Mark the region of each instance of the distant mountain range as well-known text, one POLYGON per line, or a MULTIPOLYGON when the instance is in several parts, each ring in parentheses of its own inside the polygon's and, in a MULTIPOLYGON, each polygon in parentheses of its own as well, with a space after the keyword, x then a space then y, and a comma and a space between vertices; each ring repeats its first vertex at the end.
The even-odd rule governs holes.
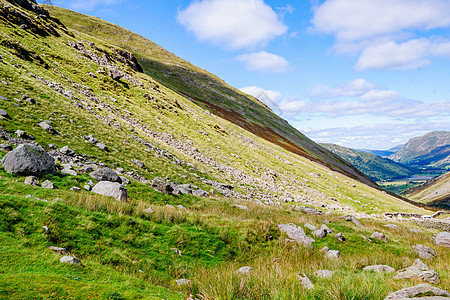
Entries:
POLYGON ((408 141, 408 143, 394 154, 390 155, 389 158, 393 160, 410 166, 422 168, 445 168, 450 167, 450 131, 434 131, 436 132, 431 132, 423 136, 414 138, 408 141))
POLYGON ((409 177, 416 173, 415 169, 393 161, 389 159, 381 157, 371 153, 361 151, 348 148, 333 144, 320 144, 325 148, 339 156, 352 164, 358 169, 372 179, 376 181, 383 181, 409 177))

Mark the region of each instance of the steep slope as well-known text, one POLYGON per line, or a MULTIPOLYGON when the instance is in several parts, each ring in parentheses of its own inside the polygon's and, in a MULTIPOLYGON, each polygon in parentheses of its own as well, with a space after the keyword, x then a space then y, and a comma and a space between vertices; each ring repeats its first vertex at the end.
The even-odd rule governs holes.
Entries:
POLYGON ((383 158, 373 154, 359 151, 333 144, 320 144, 325 148, 351 163, 362 172, 375 181, 383 181, 408 177, 414 174, 414 170, 404 165, 395 162, 389 159, 383 158))
POLYGON ((449 172, 436 178, 432 179, 423 185, 407 197, 411 199, 423 203, 431 203, 445 205, 450 209, 450 172, 449 172))
POLYGON ((397 162, 417 167, 433 167, 446 168, 450 166, 450 131, 434 131, 423 136, 414 138, 408 141, 408 143, 394 154, 389 157, 391 159, 397 162))
POLYGON ((216 76, 187 62, 150 41, 136 34, 110 23, 71 11, 53 6, 51 14, 57 17, 68 27, 87 34, 92 35, 119 46, 135 54, 146 73, 150 75, 159 82, 163 84, 214 114, 229 121, 270 142, 276 144, 293 153, 301 155, 337 171, 341 172, 364 183, 375 186, 365 175, 335 155, 316 144, 275 114, 261 101, 230 86, 216 76))

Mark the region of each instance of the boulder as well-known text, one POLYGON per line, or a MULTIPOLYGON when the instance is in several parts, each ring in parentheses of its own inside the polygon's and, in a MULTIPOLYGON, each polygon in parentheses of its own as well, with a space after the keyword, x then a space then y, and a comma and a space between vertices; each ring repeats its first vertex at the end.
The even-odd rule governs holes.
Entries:
POLYGON ((21 130, 17 130, 15 133, 18 138, 27 139, 34 139, 33 137, 29 135, 26 131, 21 130))
POLYGON ((328 226, 324 224, 320 227, 320 230, 322 230, 326 232, 328 234, 332 234, 333 232, 330 228, 326 227, 328 226))
POLYGON ((413 250, 420 258, 425 259, 431 259, 435 257, 436 255, 434 251, 430 248, 420 244, 417 244, 412 247, 413 250))
POLYGON ((97 144, 99 142, 98 139, 96 139, 93 135, 90 135, 82 137, 88 142, 90 143, 97 144))
POLYGON ((0 110, 0 117, 1 117, 5 118, 10 119, 10 117, 6 111, 1 109, 0 110))
POLYGON ((76 171, 72 169, 72 165, 70 164, 62 164, 63 169, 61 169, 61 173, 69 175, 76 176, 78 175, 76 171))
POLYGON ((72 256, 64 256, 60 259, 60 263, 72 264, 76 264, 77 265, 82 266, 82 265, 81 261, 76 258, 72 256))
POLYGON ((187 279, 177 279, 176 282, 178 286, 188 285, 191 284, 191 281, 187 279))
POLYGON ((77 192, 78 192, 82 190, 81 188, 75 186, 69 189, 72 191, 77 192))
POLYGON ((351 221, 353 223, 357 226, 362 227, 362 226, 358 220, 357 220, 355 216, 351 215, 347 215, 346 217, 345 215, 345 220, 347 221, 351 221))
POLYGON ((122 181, 115 171, 107 167, 105 167, 91 173, 90 174, 91 177, 99 181, 106 181, 113 182, 122 183, 122 181))
POLYGON ((44 121, 40 123, 39 124, 40 127, 46 131, 51 134, 55 134, 57 133, 56 131, 51 124, 51 121, 45 120, 47 121, 44 121))
POLYGON ((323 212, 314 208, 310 207, 303 206, 299 207, 300 206, 294 206, 293 209, 294 211, 298 211, 306 214, 313 215, 321 215, 323 212))
POLYGON ((382 240, 380 241, 388 242, 388 240, 386 236, 382 233, 378 232, 374 232, 370 237, 370 238, 375 239, 382 240))
POLYGON ((240 210, 249 210, 249 209, 248 207, 243 205, 233 204, 232 206, 240 210))
POLYGON ((70 253, 66 250, 68 249, 52 246, 50 246, 49 249, 61 255, 67 255, 70 253))
POLYGON ((237 274, 242 275, 247 275, 254 269, 248 266, 244 266, 246 267, 242 267, 234 272, 237 274))
POLYGON ((330 249, 326 246, 324 246, 320 251, 320 252, 325 253, 327 253, 330 249))
POLYGON ((311 290, 309 289, 314 289, 314 285, 308 277, 304 274, 300 274, 299 273, 298 278, 302 285, 304 289, 311 290))
POLYGON ((341 242, 344 242, 346 240, 343 234, 344 233, 339 233, 334 236, 341 242))
POLYGON ((428 268, 420 259, 416 259, 412 266, 399 271, 397 273, 394 277, 394 279, 414 279, 435 284, 440 284, 440 278, 437 272, 428 268))
POLYGON ((7 173, 25 176, 33 175, 36 176, 42 176, 48 174, 54 174, 56 171, 55 161, 42 147, 30 144, 22 144, 13 150, 7 153, 2 160, 2 163, 7 173))
POLYGON ((157 191, 168 194, 171 194, 174 190, 173 186, 169 183, 158 177, 157 177, 152 180, 152 188, 156 190, 157 191))
POLYGON ((314 231, 313 230, 312 235, 316 238, 317 238, 321 239, 326 237, 327 236, 327 232, 326 231, 321 229, 318 229, 314 231))
POLYGON ((98 194, 105 196, 112 197, 119 201, 127 201, 128 197, 127 189, 123 187, 120 183, 114 182, 105 181, 101 181, 95 185, 92 189, 92 192, 98 194))
POLYGON ((9 152, 13 150, 13 147, 11 145, 7 144, 0 144, 0 151, 9 152))
POLYGON ((325 257, 326 258, 333 259, 340 258, 341 256, 340 252, 337 250, 330 250, 326 252, 325 257))
POLYGON ((333 276, 334 272, 335 271, 325 270, 319 270, 314 273, 314 276, 324 278, 331 278, 333 276))
POLYGON ((304 224, 304 227, 312 231, 318 230, 319 229, 315 226, 308 223, 304 224))
MULTIPOLYGON (((407 299, 421 295, 427 295, 431 294, 435 296, 439 296, 450 297, 450 293, 444 290, 437 288, 434 287, 428 284, 421 284, 413 287, 406 288, 389 294, 384 300, 394 300, 407 299)), ((443 298, 446 299, 448 298, 443 298)))
POLYGON ((387 224, 383 226, 386 227, 396 230, 398 230, 398 226, 394 224, 387 224))
POLYGON ((315 240, 306 236, 306 235, 302 228, 294 224, 279 224, 278 227, 281 231, 286 233, 290 239, 294 240, 299 244, 304 246, 308 248, 312 248, 312 242, 315 242, 315 240))
POLYGON ((56 189, 56 186, 49 180, 45 180, 47 181, 44 181, 41 185, 42 188, 51 189, 56 189))
POLYGON ((122 185, 125 186, 129 185, 131 182, 129 179, 123 176, 119 176, 122 182, 122 185))
POLYGON ((29 176, 25 178, 24 182, 26 185, 39 186, 39 179, 37 177, 33 176, 29 176))
POLYGON ((440 232, 433 237, 433 241, 436 245, 444 247, 450 247, 450 232, 440 232))
POLYGON ((370 265, 372 266, 367 266, 362 270, 367 271, 373 271, 379 273, 379 272, 383 272, 390 273, 395 272, 395 269, 389 266, 385 265, 370 265))
POLYGON ((98 143, 96 144, 95 144, 98 148, 105 151, 109 151, 108 147, 103 143, 98 143))
POLYGON ((149 214, 153 212, 154 211, 152 207, 150 207, 144 210, 143 211, 144 214, 149 214))
POLYGON ((65 146, 60 149, 59 150, 60 153, 70 156, 72 156, 76 153, 74 151, 67 146, 65 146))

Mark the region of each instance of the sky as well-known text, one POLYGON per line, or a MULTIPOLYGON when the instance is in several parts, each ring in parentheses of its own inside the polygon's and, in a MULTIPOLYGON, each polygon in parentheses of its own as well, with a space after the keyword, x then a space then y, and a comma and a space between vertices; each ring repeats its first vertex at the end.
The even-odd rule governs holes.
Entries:
POLYGON ((272 110, 314 141, 322 143, 333 143, 357 149, 388 149, 407 142, 411 138, 436 130, 450 131, 450 0, 166 0, 52 0, 53 4, 103 19, 142 35, 182 58, 218 76, 231 85, 266 102, 272 110))

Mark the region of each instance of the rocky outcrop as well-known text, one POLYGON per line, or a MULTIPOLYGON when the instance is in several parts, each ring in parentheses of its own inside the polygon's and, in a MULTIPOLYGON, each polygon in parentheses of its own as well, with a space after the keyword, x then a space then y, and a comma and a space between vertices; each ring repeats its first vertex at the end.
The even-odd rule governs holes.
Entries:
POLYGON ((424 264, 420 259, 416 259, 414 263, 411 267, 406 268, 397 272, 396 276, 394 276, 394 279, 414 279, 435 284, 440 284, 440 279, 439 274, 433 270, 430 270, 427 265, 424 264))
POLYGON ((106 181, 120 183, 118 184, 122 183, 122 181, 115 171, 109 168, 105 167, 103 168, 102 168, 89 174, 90 176, 91 177, 99 181, 106 181))
POLYGON ((384 300, 402 300, 407 299, 421 295, 426 295, 441 296, 450 297, 450 293, 444 290, 437 288, 434 287, 428 284, 422 284, 407 288, 395 292, 388 295, 384 300))
POLYGON ((430 248, 420 244, 418 244, 413 246, 412 247, 413 250, 420 258, 425 259, 431 259, 435 257, 436 255, 434 251, 430 248))
POLYGON ((128 197, 128 193, 126 188, 123 187, 120 183, 114 182, 105 181, 101 181, 95 185, 92 189, 92 192, 101 195, 109 197, 112 197, 119 201, 127 201, 128 197))
POLYGON ((308 248, 312 248, 312 242, 315 242, 315 240, 309 237, 308 238, 302 228, 294 224, 279 224, 278 227, 281 231, 286 233, 290 239, 294 240, 299 244, 308 248))
POLYGON ((6 154, 2 161, 3 166, 7 173, 25 176, 41 176, 49 174, 54 174, 56 171, 55 161, 42 147, 31 144, 24 144, 20 145, 12 151, 6 154))

